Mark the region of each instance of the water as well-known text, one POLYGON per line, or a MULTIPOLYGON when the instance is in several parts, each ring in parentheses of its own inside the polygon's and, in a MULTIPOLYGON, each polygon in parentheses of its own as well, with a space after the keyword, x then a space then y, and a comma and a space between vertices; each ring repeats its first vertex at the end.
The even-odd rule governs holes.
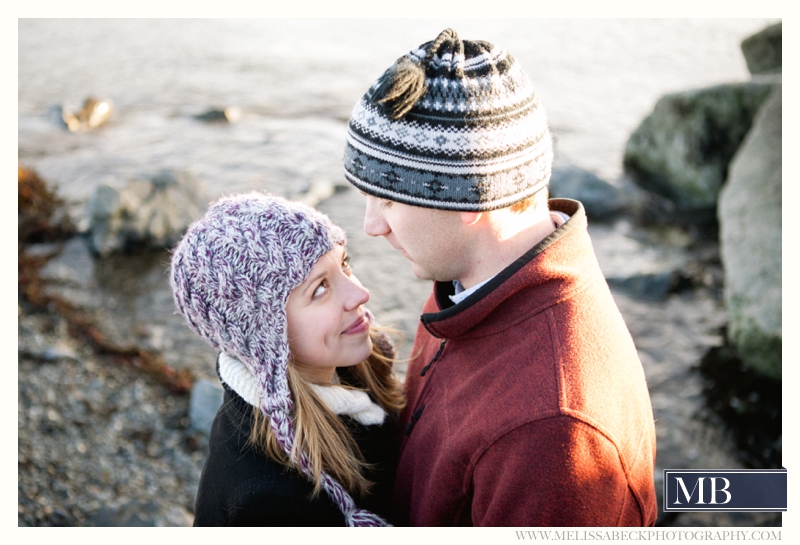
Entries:
POLYGON ((399 56, 451 25, 465 38, 480 38, 503 45, 522 62, 540 93, 556 138, 559 161, 577 164, 612 182, 619 178, 624 142, 663 93, 749 79, 739 43, 772 21, 765 19, 635 20, 197 20, 68 20, 24 19, 19 21, 19 161, 37 170, 71 199, 85 200, 99 183, 118 181, 162 168, 186 168, 205 179, 213 194, 259 188, 292 195, 314 181, 342 181, 341 159, 347 118, 352 107, 375 78, 399 56), (116 107, 111 125, 90 134, 70 134, 62 128, 52 112, 58 104, 76 111, 88 95, 111 99, 116 107), (191 117, 213 106, 239 105, 245 116, 232 126, 207 125, 191 117))

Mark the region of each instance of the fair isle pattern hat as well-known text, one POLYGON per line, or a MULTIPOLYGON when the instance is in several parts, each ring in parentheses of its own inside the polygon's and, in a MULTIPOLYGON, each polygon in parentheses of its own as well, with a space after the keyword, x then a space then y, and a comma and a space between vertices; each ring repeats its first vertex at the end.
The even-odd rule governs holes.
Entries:
MULTIPOLYGON (((268 419, 282 448, 290 457, 295 438, 291 417, 293 405, 287 378, 287 366, 290 359, 285 308, 290 292, 305 280, 318 260, 338 244, 346 244, 345 233, 324 215, 302 204, 259 192, 223 198, 213 203, 203 217, 191 225, 172 254, 170 281, 177 310, 184 316, 190 328, 218 349, 241 360, 255 380, 261 411, 268 419)), ((373 513, 357 508, 353 500, 337 481, 323 471, 321 478, 323 488, 344 514, 348 525, 356 526, 386 525, 385 521, 373 513)), ((308 476, 312 476, 307 454, 300 451, 297 467, 308 476)))
POLYGON ((345 175, 348 181, 367 194, 415 206, 458 211, 486 211, 506 207, 529 197, 547 185, 551 174, 552 142, 544 110, 530 80, 516 60, 504 49, 484 41, 461 40, 452 29, 446 29, 434 41, 425 43, 401 58, 378 79, 356 105, 350 118, 344 159, 345 175))

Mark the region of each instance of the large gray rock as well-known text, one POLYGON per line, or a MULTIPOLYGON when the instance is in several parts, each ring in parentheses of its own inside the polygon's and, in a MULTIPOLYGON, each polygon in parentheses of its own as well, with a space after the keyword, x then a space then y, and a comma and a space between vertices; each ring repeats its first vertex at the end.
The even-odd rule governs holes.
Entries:
POLYGON ((152 248, 166 248, 176 244, 189 225, 204 213, 210 200, 198 179, 186 172, 173 172, 165 171, 148 180, 137 178, 121 189, 105 184, 98 186, 88 204, 89 228, 89 246, 96 255, 105 256, 117 253, 124 253, 137 244, 152 248))
POLYGON ((603 220, 612 218, 629 204, 625 192, 592 173, 571 165, 554 167, 549 186, 549 195, 554 198, 568 198, 581 201, 590 220, 595 219, 603 220))
POLYGON ((777 23, 766 28, 754 35, 749 37, 742 42, 741 48, 747 63, 748 70, 753 74, 758 74, 777 73, 782 71, 782 23, 777 23))
POLYGON ((728 84, 667 95, 658 100, 652 113, 640 124, 627 143, 624 155, 624 166, 632 181, 642 188, 672 201, 678 213, 715 212, 719 192, 726 178, 730 161, 750 128, 756 112, 770 92, 771 84, 751 82, 748 83, 728 84))
POLYGON ((662 272, 636 274, 628 277, 608 277, 606 279, 610 287, 622 290, 632 296, 644 300, 664 302, 670 294, 671 287, 676 283, 678 271, 661 271, 662 272))
POLYGON ((721 256, 725 271, 725 299, 729 317, 728 338, 737 348, 740 356, 747 365, 775 378, 781 378, 782 348, 782 205, 782 123, 781 89, 779 85, 759 112, 753 127, 732 162, 729 178, 721 194, 718 211, 720 230, 721 256))

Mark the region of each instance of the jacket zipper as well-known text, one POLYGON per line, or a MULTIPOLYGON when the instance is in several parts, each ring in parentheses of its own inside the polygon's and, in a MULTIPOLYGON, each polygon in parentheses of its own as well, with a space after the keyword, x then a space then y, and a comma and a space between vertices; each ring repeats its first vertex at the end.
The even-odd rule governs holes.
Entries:
MULTIPOLYGON (((426 405, 423 402, 415 411, 412 415, 405 431, 405 436, 409 436, 414 426, 419 419, 426 405)), ((421 371, 420 376, 424 377, 433 364, 440 358, 446 343, 446 339, 442 339, 439 347, 436 353, 432 359, 421 371)), ((422 399, 424 391, 427 386, 427 382, 420 393, 419 399, 422 399)))
POLYGON ((409 435, 411 432, 415 424, 421 415, 425 407, 424 402, 412 415, 408 425, 407 426, 405 431, 405 435, 409 435))
POLYGON ((420 374, 421 377, 424 377, 427 372, 432 365, 438 360, 441 354, 446 343, 446 339, 442 339, 439 347, 436 353, 432 359, 422 370, 420 374))

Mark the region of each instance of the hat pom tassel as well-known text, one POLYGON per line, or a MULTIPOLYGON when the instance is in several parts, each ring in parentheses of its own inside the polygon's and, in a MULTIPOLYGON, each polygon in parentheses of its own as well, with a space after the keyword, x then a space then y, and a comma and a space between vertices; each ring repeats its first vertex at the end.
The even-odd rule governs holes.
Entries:
POLYGON ((389 111, 392 119, 397 120, 405 115, 427 91, 427 86, 425 80, 425 73, 421 65, 403 56, 384 74, 372 94, 371 100, 375 104, 385 104, 389 111))

